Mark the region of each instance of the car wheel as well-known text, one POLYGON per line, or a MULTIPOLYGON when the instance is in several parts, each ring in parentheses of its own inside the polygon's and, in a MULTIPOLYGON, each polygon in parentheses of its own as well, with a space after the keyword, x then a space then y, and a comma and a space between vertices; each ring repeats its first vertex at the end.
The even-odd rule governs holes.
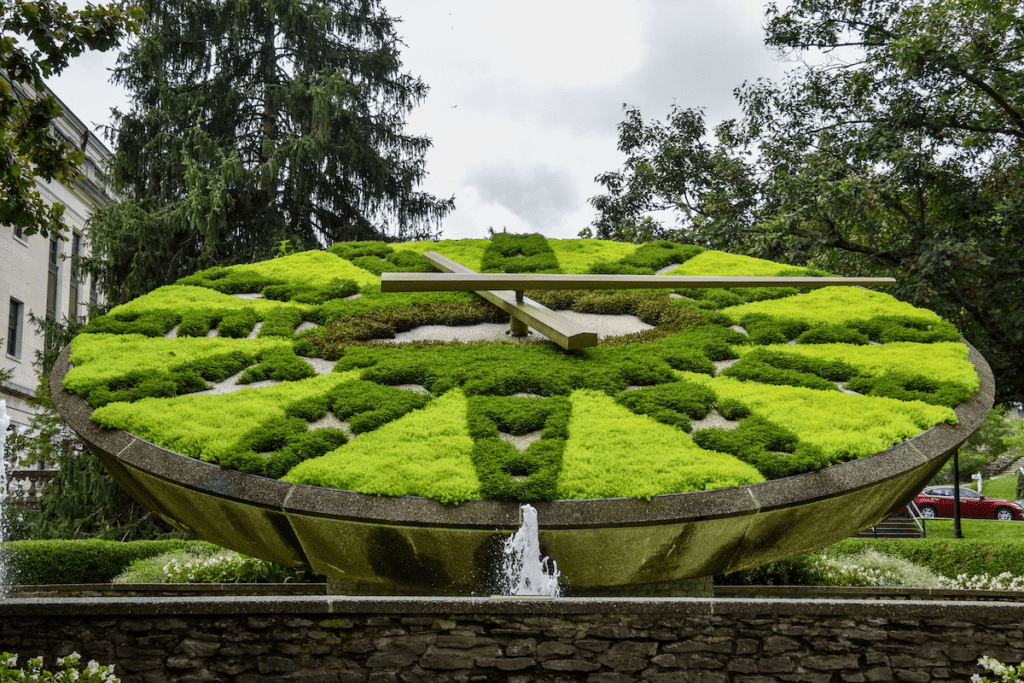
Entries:
POLYGON ((925 505, 920 508, 921 517, 930 519, 937 517, 937 512, 934 507, 929 505, 925 505))
POLYGON ((995 519, 1002 521, 1007 521, 1014 520, 1015 517, 1013 511, 1008 508, 1003 507, 996 510, 995 515, 995 519))

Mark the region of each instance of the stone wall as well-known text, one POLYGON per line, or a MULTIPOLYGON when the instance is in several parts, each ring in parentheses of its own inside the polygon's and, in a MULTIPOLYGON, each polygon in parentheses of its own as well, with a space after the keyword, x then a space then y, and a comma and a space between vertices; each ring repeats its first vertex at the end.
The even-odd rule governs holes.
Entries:
POLYGON ((309 596, 286 598, 16 599, 0 602, 0 648, 27 657, 43 654, 48 664, 74 650, 101 663, 113 663, 125 683, 232 681, 248 683, 276 681, 363 683, 416 683, 432 681, 581 681, 603 683, 694 681, 704 683, 791 681, 801 683, 865 683, 877 681, 965 681, 978 670, 974 663, 981 654, 1016 663, 1024 657, 1024 607, 1010 603, 961 603, 924 601, 664 599, 388 599, 309 596))

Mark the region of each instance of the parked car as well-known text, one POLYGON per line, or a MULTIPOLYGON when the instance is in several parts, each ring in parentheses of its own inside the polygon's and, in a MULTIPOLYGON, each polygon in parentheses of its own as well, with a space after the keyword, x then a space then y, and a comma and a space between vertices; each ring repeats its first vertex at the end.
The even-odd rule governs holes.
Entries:
MULTIPOLYGON (((961 487, 960 492, 960 513, 963 518, 995 519, 1007 521, 1024 519, 1024 507, 1012 501, 990 498, 970 489, 961 487)), ((954 517, 953 485, 928 487, 916 496, 914 501, 922 517, 928 518, 945 517, 954 517)))

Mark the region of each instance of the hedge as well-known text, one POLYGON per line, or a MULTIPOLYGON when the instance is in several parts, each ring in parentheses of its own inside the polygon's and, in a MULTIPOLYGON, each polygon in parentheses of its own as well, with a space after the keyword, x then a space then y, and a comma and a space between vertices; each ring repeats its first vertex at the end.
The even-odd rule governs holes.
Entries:
POLYGON ((955 578, 962 573, 969 576, 985 574, 992 576, 1007 572, 1015 576, 1024 575, 1024 543, 1017 541, 991 541, 972 539, 871 539, 851 538, 829 547, 826 551, 831 554, 853 554, 871 548, 881 553, 901 557, 916 564, 927 567, 944 577, 955 578))
POLYGON ((178 540, 123 542, 88 539, 84 540, 31 540, 6 542, 2 544, 2 551, 8 562, 8 581, 13 584, 26 585, 104 583, 109 583, 134 561, 196 546, 209 546, 206 542, 178 540))

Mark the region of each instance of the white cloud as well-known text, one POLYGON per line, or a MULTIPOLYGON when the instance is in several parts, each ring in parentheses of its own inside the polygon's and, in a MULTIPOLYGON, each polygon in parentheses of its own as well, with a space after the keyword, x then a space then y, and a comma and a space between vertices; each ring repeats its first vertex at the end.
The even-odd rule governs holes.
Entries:
MULTIPOLYGON (((572 237, 589 223, 595 214, 586 201, 602 189, 592 181, 597 174, 620 167, 623 159, 616 148, 623 103, 639 107, 646 118, 663 119, 672 105, 706 108, 709 125, 738 114, 731 91, 745 80, 781 74, 783 68, 762 45, 762 0, 535 0, 474 2, 469 0, 385 0, 388 13, 402 19, 397 31, 406 44, 401 53, 407 71, 422 78, 432 88, 425 102, 408 117, 408 132, 433 138, 434 146, 427 156, 428 179, 422 189, 443 197, 455 196, 457 210, 444 222, 444 237, 482 237, 488 226, 513 231, 540 231, 552 237, 572 237)), ((105 122, 111 106, 125 107, 124 93, 105 83, 113 55, 76 60, 65 75, 51 84, 72 110, 86 121, 105 122)))

